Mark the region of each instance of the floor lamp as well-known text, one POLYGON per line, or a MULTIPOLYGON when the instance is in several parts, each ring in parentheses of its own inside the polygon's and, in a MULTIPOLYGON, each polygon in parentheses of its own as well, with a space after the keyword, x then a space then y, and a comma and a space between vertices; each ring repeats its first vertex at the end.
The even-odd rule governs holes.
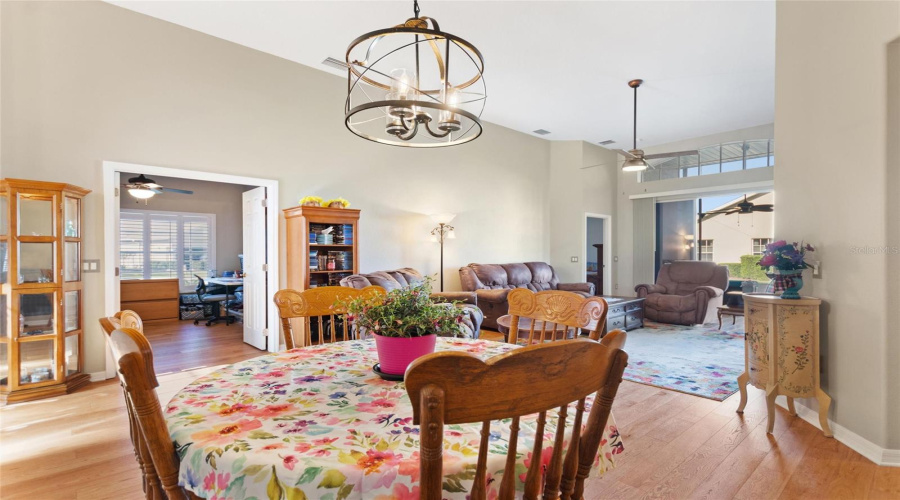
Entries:
POLYGON ((446 239, 455 239, 454 227, 448 224, 455 218, 455 214, 436 214, 431 216, 432 220, 439 225, 431 230, 431 240, 440 244, 440 292, 444 291, 443 277, 444 271, 444 243, 446 239))

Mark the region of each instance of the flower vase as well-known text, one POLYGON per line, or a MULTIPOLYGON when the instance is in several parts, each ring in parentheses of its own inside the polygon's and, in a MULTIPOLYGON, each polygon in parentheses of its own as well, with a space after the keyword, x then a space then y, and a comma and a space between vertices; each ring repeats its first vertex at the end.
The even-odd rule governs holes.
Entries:
POLYGON ((799 292, 803 286, 802 269, 798 269, 796 270, 776 270, 776 290, 780 289, 784 290, 781 296, 782 299, 801 299, 799 292))

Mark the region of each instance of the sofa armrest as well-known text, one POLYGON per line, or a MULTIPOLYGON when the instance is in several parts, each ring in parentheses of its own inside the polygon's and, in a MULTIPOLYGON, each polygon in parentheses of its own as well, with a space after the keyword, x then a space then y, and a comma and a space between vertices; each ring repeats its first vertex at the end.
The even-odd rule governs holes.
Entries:
POLYGON ((664 294, 667 293, 667 289, 664 285, 654 284, 640 284, 635 287, 635 291, 638 297, 645 297, 651 294, 658 293, 664 294))
POLYGON ((709 286, 700 286, 695 289, 693 293, 699 297, 708 300, 712 298, 720 296, 724 294, 724 290, 715 287, 709 286))
POLYGON ((507 297, 511 290, 509 289, 480 289, 475 291, 478 301, 484 301, 492 303, 503 303, 507 301, 507 297))
POLYGON ((477 294, 474 292, 456 292, 450 291, 448 292, 440 292, 432 293, 431 296, 432 300, 439 303, 446 302, 456 302, 474 305, 477 305, 477 294))
POLYGON ((594 294, 594 283, 560 283, 556 286, 558 290, 586 293, 592 295, 594 294))

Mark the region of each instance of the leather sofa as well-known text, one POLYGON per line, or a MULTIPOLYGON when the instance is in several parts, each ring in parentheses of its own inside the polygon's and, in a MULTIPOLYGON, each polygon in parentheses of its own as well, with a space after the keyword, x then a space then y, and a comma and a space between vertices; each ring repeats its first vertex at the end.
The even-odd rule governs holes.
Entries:
POLYGON ((498 329, 497 320, 502 316, 508 314, 508 305, 507 296, 513 288, 527 288, 536 292, 546 290, 562 290, 574 292, 586 297, 594 296, 594 285, 590 283, 560 283, 553 267, 544 262, 526 262, 524 263, 498 264, 471 264, 459 269, 461 282, 464 290, 476 293, 478 303, 485 316, 484 326, 494 330, 498 329))
POLYGON ((729 275, 727 266, 721 266, 712 262, 690 261, 675 261, 661 267, 655 284, 642 284, 635 287, 638 297, 645 298, 644 307, 644 317, 657 322, 687 325, 701 324, 715 321, 717 308, 722 305, 724 290, 728 288, 729 275))
MULTIPOLYGON (((410 267, 389 271, 381 271, 365 274, 359 274, 347 276, 340 281, 341 286, 360 289, 372 285, 379 286, 390 291, 418 284, 425 280, 422 274, 410 267)), ((472 292, 441 292, 431 294, 431 298, 436 302, 445 303, 449 306, 454 302, 464 311, 463 324, 466 337, 475 338, 479 337, 484 315, 477 304, 477 295, 472 292)))

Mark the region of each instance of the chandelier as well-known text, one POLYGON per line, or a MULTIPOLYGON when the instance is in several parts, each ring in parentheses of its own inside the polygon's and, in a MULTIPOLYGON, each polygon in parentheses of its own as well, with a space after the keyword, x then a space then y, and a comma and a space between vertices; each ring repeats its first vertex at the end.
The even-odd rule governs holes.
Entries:
POLYGON ((419 5, 414 1, 414 17, 399 25, 366 33, 353 41, 347 49, 348 87, 345 105, 345 124, 350 131, 362 138, 384 144, 408 147, 441 147, 462 144, 476 139, 482 132, 480 117, 486 101, 486 88, 483 76, 484 62, 481 53, 470 43, 454 35, 441 31, 436 19, 419 16, 419 5))

